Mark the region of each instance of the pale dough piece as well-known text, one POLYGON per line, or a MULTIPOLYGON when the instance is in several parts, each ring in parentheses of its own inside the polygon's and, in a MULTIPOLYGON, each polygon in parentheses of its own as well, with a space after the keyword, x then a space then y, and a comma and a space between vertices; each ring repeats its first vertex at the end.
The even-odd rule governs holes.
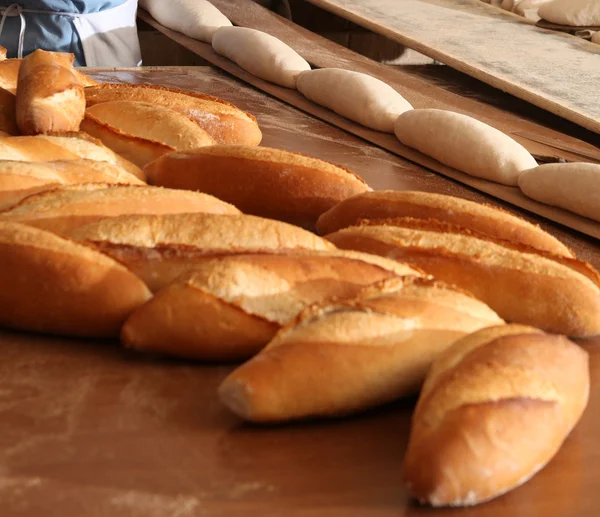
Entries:
POLYGON ((593 33, 591 40, 593 43, 600 44, 600 31, 593 33))
POLYGON ((546 204, 562 208, 600 222, 600 165, 585 163, 560 163, 558 164, 545 164, 523 172, 519 178, 519 187, 526 196, 546 204))
POLYGON ((190 37, 204 42, 211 43, 213 34, 220 27, 233 25, 215 6, 205 0, 139 0, 139 6, 146 10, 160 23, 168 28, 182 33, 190 37))
POLYGON ((310 65, 290 47, 278 39, 266 33, 249 28, 239 27, 223 27, 214 34, 212 44, 215 51, 233 61, 246 71, 261 79, 289 88, 295 88, 296 76, 303 71, 310 70, 310 65))
POLYGON ((555 0, 543 4, 539 9, 538 14, 543 19, 556 24, 574 26, 600 26, 600 0, 555 0))
POLYGON ((401 114, 412 109, 411 104, 407 101, 393 88, 376 78, 366 74, 335 68, 325 68, 303 72, 297 76, 297 88, 304 96, 318 104, 330 109, 340 115, 372 129, 384 132, 393 133, 395 120, 401 114))
POLYGON ((399 116, 395 124, 395 134, 402 143, 418 150, 444 164, 471 175, 507 185, 518 186, 518 175, 523 171, 537 166, 537 162, 524 147, 504 133, 484 123, 469 116, 449 111, 434 109, 414 109, 399 116))
POLYGON ((539 7, 544 4, 549 2, 553 0, 524 0, 516 6, 514 10, 515 14, 517 14, 533 21, 537 21, 541 19, 538 13, 539 7))

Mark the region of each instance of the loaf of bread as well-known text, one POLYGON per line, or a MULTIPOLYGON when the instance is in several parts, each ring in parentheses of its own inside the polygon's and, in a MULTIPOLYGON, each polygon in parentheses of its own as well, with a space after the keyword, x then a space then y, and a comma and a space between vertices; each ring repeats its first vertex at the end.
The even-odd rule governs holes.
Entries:
POLYGON ((467 290, 486 303, 506 321, 534 326, 552 332, 581 337, 600 334, 600 279, 598 274, 589 264, 570 258, 553 255, 521 245, 499 240, 437 221, 422 221, 405 218, 388 221, 374 221, 369 225, 350 227, 331 234, 327 238, 341 249, 349 249, 378 254, 416 265, 436 278, 467 290))
POLYGON ((65 185, 87 183, 144 185, 144 183, 136 177, 118 166, 104 161, 83 160, 72 160, 48 162, 0 161, 0 210, 8 208, 30 195, 65 185))
POLYGON ((430 279, 412 276, 395 278, 366 287, 353 299, 341 300, 314 306, 306 310, 293 323, 281 330, 260 353, 230 374, 218 389, 220 397, 227 407, 244 419, 256 422, 278 422, 295 419, 338 416, 364 410, 417 392, 432 361, 445 349, 462 336, 487 326, 501 324, 502 320, 484 304, 464 292, 430 279))
POLYGON ((183 357, 208 360, 244 360, 255 354, 271 340, 277 330, 295 318, 299 312, 312 303, 333 297, 347 298, 356 295, 361 286, 400 275, 421 275, 415 269, 395 261, 361 253, 337 251, 319 252, 295 252, 274 254, 233 255, 206 260, 198 264, 193 271, 164 289, 132 315, 123 327, 121 338, 126 347, 183 357))
POLYGON ((5 47, 1 46, 0 47, 0 61, 2 61, 6 60, 7 50, 5 47))
POLYGON ((118 334, 123 323, 131 311, 149 299, 151 293, 142 281, 127 269, 110 258, 90 248, 59 237, 49 232, 17 223, 0 222, 0 308, 0 326, 22 330, 82 337, 114 337, 118 334))
POLYGON ((103 145, 100 141, 82 133, 68 133, 59 135, 43 135, 0 138, 0 160, 42 162, 83 159, 107 162, 120 167, 142 180, 146 179, 143 171, 137 166, 121 157, 103 145))
POLYGON ((73 186, 66 186, 29 196, 18 204, 0 212, 0 220, 18 222, 46 230, 61 235, 68 236, 77 228, 108 218, 129 214, 154 214, 193 213, 197 212, 219 214, 241 214, 235 207, 206 194, 147 186, 133 185, 112 186, 105 184, 85 184, 73 186))
POLYGON ((506 134, 472 117, 459 113, 437 109, 414 109, 401 114, 396 120, 394 131, 400 142, 419 151, 443 164, 473 176, 511 186, 516 186, 520 172, 537 166, 536 160, 523 146, 506 134))
MULTIPOLYGON (((7 59, 0 62, 0 88, 5 89, 14 94, 16 94, 18 81, 19 70, 23 59, 7 59)), ((81 84, 85 87, 99 84, 98 82, 78 71, 74 69, 74 73, 81 84)))
POLYGON ((18 135, 19 131, 16 122, 16 96, 7 90, 0 88, 0 135, 1 137, 18 135))
POLYGON ((404 477, 408 492, 422 502, 437 506, 464 506, 477 504, 496 497, 524 483, 550 461, 579 420, 588 402, 589 384, 588 354, 564 337, 542 333, 536 329, 513 325, 485 329, 461 339, 440 356, 429 371, 413 416, 411 433, 405 458, 404 477))
POLYGON ((187 214, 147 215, 130 215, 107 219, 79 228, 71 233, 70 237, 90 244, 124 264, 144 280, 153 291, 161 289, 208 257, 233 254, 281 251, 298 249, 327 250, 336 249, 331 243, 303 229, 277 221, 244 215, 220 215, 201 213, 187 214))
POLYGON ((559 207, 600 222, 600 164, 584 163, 554 163, 542 165, 536 168, 525 171, 519 176, 519 187, 525 195, 540 202, 559 207))
POLYGON ((82 130, 100 140, 115 152, 141 167, 167 153, 177 150, 188 150, 216 143, 209 134, 197 124, 184 115, 171 109, 156 105, 132 101, 111 101, 93 105, 86 110, 86 117, 81 126, 82 130))
POLYGON ((74 55, 65 53, 49 52, 42 50, 36 50, 23 59, 19 72, 16 101, 16 119, 20 132, 25 135, 56 132, 77 132, 85 113, 85 97, 83 91, 84 87, 73 69, 74 55))
POLYGON ((184 115, 198 124, 213 138, 216 143, 253 145, 257 145, 261 142, 262 134, 256 120, 252 115, 241 110, 227 101, 208 95, 159 86, 151 85, 127 84, 104 84, 84 89, 88 107, 101 103, 116 101, 133 101, 147 103, 172 109, 184 115))
POLYGON ((362 179, 347 169, 312 157, 271 148, 249 146, 217 145, 194 150, 186 153, 177 152, 163 156, 144 169, 150 183, 173 188, 195 190, 210 194, 233 204, 244 213, 281 220, 306 227, 313 228, 319 215, 347 197, 370 189, 362 179))
POLYGON ((415 191, 374 191, 356 195, 344 200, 322 215, 318 220, 317 227, 320 234, 327 234, 358 223, 362 219, 383 219, 403 217, 418 219, 434 219, 461 226, 492 237, 522 244, 563 256, 573 257, 572 252, 563 244, 538 226, 501 209, 455 197, 434 193, 415 191))

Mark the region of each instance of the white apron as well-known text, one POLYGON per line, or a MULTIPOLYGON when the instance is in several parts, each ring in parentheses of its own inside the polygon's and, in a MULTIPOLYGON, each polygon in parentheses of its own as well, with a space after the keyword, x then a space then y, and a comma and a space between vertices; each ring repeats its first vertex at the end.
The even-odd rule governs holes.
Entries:
POLYGON ((7 17, 20 16, 20 29, 18 45, 18 58, 23 56, 23 43, 27 27, 24 14, 37 15, 42 24, 44 15, 63 16, 71 19, 74 28, 80 40, 85 60, 85 65, 89 67, 135 67, 141 65, 141 54, 136 23, 137 0, 127 0, 121 4, 103 11, 88 13, 74 13, 27 9, 15 3, 6 8, 0 9, 2 16, 0 24, 0 36, 7 17))

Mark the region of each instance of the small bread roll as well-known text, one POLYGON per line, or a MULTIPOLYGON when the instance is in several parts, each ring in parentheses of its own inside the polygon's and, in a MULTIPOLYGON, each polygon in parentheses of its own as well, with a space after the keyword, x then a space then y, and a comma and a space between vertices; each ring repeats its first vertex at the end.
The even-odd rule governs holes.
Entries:
POLYGON ((70 235, 75 229, 107 218, 130 214, 156 214, 188 213, 241 214, 236 208, 211 196, 199 193, 145 186, 133 185, 110 186, 103 184, 85 184, 74 186, 67 186, 29 196, 16 206, 0 212, 0 220, 17 222, 47 230, 60 235, 70 235))
POLYGON ((320 216, 316 226, 320 234, 332 233, 343 228, 358 224, 361 219, 383 219, 407 217, 424 220, 434 219, 457 225, 489 236, 493 238, 510 241, 566 257, 573 257, 573 253, 557 239, 537 226, 502 209, 456 197, 433 193, 416 191, 374 191, 355 195, 342 201, 320 216))
POLYGON ((309 309, 294 322, 279 332, 262 352, 230 374, 218 389, 220 397, 227 407, 242 418, 255 422, 280 422, 295 419, 338 416, 363 410, 415 393, 419 388, 432 361, 444 350, 459 338, 478 329, 503 323, 501 319, 483 303, 456 289, 431 280, 412 276, 395 278, 367 287, 354 298, 328 303, 309 309))
POLYGON ((139 5, 146 10, 160 23, 168 28, 182 33, 191 38, 205 42, 210 43, 214 32, 219 28, 225 26, 231 26, 231 22, 214 6, 208 0, 171 0, 167 2, 163 0, 140 0, 139 5))
POLYGON ((23 59, 18 76, 18 91, 16 99, 16 118, 19 129, 24 135, 33 135, 41 133, 78 131, 85 112, 85 99, 83 91, 83 85, 73 69, 74 55, 72 54, 36 50, 23 59))
POLYGON ((367 225, 350 227, 326 236, 339 248, 378 254, 417 266, 438 279, 465 289, 487 304, 506 321, 534 326, 552 332, 579 337, 587 337, 600 334, 600 275, 591 265, 574 259, 550 254, 521 245, 499 240, 433 220, 424 221, 406 218, 387 221, 373 221, 367 225))
POLYGON ((242 111, 229 102, 207 95, 160 86, 135 84, 103 84, 85 89, 86 101, 88 107, 101 103, 115 101, 133 101, 147 103, 172 109, 184 115, 195 122, 213 138, 216 143, 258 145, 263 137, 255 118, 250 114, 242 111))
POLYGON ((531 154, 524 147, 504 133, 480 121, 466 115, 440 109, 414 109, 404 113, 397 118, 395 125, 395 134, 402 143, 448 166, 473 176, 511 186, 518 186, 518 175, 524 170, 536 167, 537 163, 531 154))
POLYGON ((336 248, 331 243, 301 228, 277 221, 244 215, 220 215, 204 213, 190 214, 130 215, 107 219, 77 229, 71 233, 70 237, 90 244, 124 264, 144 280, 153 291, 158 291, 191 269, 200 261, 210 257, 235 254, 267 252, 304 249, 315 250, 331 250, 336 248))
POLYGON ((266 33, 253 29, 242 27, 221 27, 213 34, 212 45, 215 52, 229 59, 248 72, 261 79, 292 89, 296 87, 296 78, 300 72, 312 69, 309 64, 297 53, 290 47, 278 39, 266 33))
POLYGON ((326 68, 303 72, 297 76, 297 89, 307 98, 353 121, 375 130, 390 133, 394 133, 394 122, 400 114, 412 109, 412 105, 394 89, 379 79, 362 73, 336 68, 326 68))
POLYGON ((309 228, 314 228, 318 217, 341 200, 353 195, 370 189, 360 177, 346 168, 297 153, 263 147, 232 145, 216 145, 183 153, 179 152, 163 156, 145 168, 145 173, 152 184, 173 188, 201 191, 233 204, 244 213, 281 220, 309 228))
POLYGON ((579 27, 596 26, 600 26, 600 3, 596 0, 553 0, 540 6, 538 13, 541 18, 545 20, 556 24, 579 27))
POLYGON ((205 130, 185 116, 171 109, 146 103, 130 101, 112 101, 91 106, 86 112, 86 117, 81 126, 83 131, 101 140, 106 146, 138 166, 142 167, 166 153, 178 150, 187 150, 214 144, 214 140, 205 130))
POLYGON ((523 172, 519 178, 519 187, 526 196, 546 204, 559 207, 600 222, 600 165, 588 163, 561 163, 559 164, 545 164, 523 172))
POLYGON ((366 254, 335 251, 297 251, 275 254, 235 255, 201 261, 191 272, 164 289, 132 315, 124 325, 121 336, 122 343, 127 347, 183 357, 208 360, 248 359, 271 340, 277 330, 295 318, 302 309, 315 302, 334 297, 344 298, 355 296, 362 286, 399 275, 421 275, 417 270, 397 262, 366 254))
POLYGON ((564 337, 545 334, 534 328, 512 325, 483 329, 458 341, 435 361, 426 378, 412 421, 412 427, 405 459, 404 478, 409 493, 422 502, 435 506, 471 506, 499 496, 527 481, 550 461, 580 419, 588 401, 590 378, 587 352, 564 337))
POLYGON ((118 334, 123 323, 132 311, 150 298, 151 293, 143 282, 125 267, 106 256, 90 248, 39 229, 16 223, 0 222, 0 308, 0 326, 21 330, 81 337, 114 337, 118 334))

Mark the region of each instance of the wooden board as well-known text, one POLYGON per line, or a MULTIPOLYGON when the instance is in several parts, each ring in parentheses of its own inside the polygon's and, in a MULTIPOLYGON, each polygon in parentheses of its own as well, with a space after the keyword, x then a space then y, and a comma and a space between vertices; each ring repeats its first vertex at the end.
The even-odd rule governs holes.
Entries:
POLYGON ((474 77, 600 134, 600 104, 597 99, 597 86, 600 82, 600 47, 589 42, 563 33, 544 30, 525 21, 517 15, 494 8, 478 0, 307 0, 312 3, 440 61, 474 77))
MULTIPOLYGON (((331 123, 379 146, 446 176, 510 203, 591 236, 600 239, 600 224, 564 210, 539 203, 524 196, 517 188, 505 186, 473 177, 441 164, 417 151, 401 144, 394 136, 371 130, 342 117, 308 100, 296 91, 281 87, 262 80, 246 72, 232 62, 215 53, 210 45, 186 37, 159 24, 146 13, 140 11, 140 17, 173 39, 180 42, 212 63, 239 78, 276 97, 321 119, 331 123)), ((600 157, 598 150, 591 148, 584 151, 590 161, 598 161, 600 157)))
MULTIPOLYGON (((215 391, 233 365, 212 365, 153 357, 121 349, 116 342, 54 338, 0 331, 0 517, 425 517, 598 517, 600 513, 600 440, 600 338, 582 343, 590 353, 591 389, 589 406, 578 426, 549 465, 521 487, 500 498, 474 508, 429 510, 411 502, 402 486, 401 475, 414 399, 401 401, 358 416, 331 421, 270 427, 244 425, 220 404, 215 391)), ((163 67, 126 70, 87 71, 99 81, 159 84, 221 96, 257 116, 264 135, 264 145, 302 152, 344 165, 361 174, 377 189, 420 190, 448 194, 507 208, 504 203, 424 169, 300 111, 213 68, 163 67)), ((600 243, 513 208, 559 238, 580 256, 600 269, 600 243)))

